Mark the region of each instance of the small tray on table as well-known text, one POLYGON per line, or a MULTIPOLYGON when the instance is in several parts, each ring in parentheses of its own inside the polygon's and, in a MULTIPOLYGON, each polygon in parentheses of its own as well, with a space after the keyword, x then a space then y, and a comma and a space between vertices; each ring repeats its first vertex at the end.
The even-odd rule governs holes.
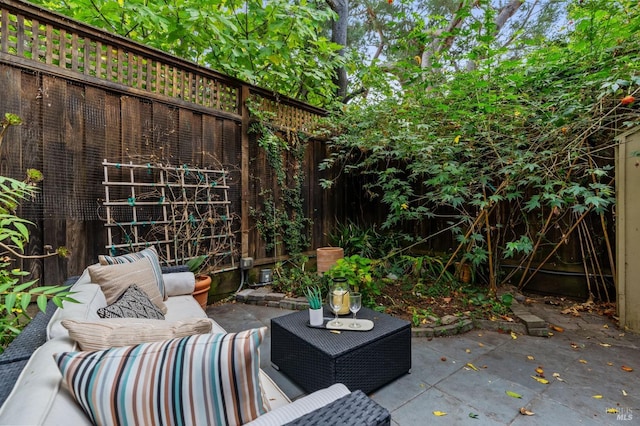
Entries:
POLYGON ((312 326, 309 321, 305 322, 308 327, 315 328, 335 330, 358 331, 368 331, 373 329, 374 325, 373 321, 365 319, 356 319, 356 322, 361 326, 357 328, 354 328, 349 325, 353 323, 353 318, 341 318, 340 320, 342 324, 341 326, 335 326, 330 324, 335 318, 325 318, 323 324, 318 326, 312 326))

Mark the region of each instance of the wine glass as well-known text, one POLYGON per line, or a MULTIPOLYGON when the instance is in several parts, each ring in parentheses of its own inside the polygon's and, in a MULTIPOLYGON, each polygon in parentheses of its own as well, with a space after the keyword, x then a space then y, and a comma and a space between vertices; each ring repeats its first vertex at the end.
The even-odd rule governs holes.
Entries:
POLYGON ((349 308, 353 315, 353 321, 350 325, 351 328, 360 328, 361 326, 356 320, 356 313, 360 310, 361 306, 361 301, 362 297, 361 293, 350 293, 349 304, 349 308))
POLYGON ((338 314, 341 309, 343 305, 343 299, 347 289, 343 286, 331 286, 328 296, 328 301, 331 308, 335 315, 334 320, 329 322, 330 326, 338 327, 342 326, 342 322, 340 322, 338 314))

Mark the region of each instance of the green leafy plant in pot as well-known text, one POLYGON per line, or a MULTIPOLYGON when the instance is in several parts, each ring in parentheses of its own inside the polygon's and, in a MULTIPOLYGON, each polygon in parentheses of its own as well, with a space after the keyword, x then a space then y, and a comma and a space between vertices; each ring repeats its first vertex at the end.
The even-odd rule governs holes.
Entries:
POLYGON ((315 326, 321 326, 324 321, 323 314, 321 289, 317 286, 313 285, 312 286, 308 286, 303 289, 303 292, 309 304, 310 325, 315 326))

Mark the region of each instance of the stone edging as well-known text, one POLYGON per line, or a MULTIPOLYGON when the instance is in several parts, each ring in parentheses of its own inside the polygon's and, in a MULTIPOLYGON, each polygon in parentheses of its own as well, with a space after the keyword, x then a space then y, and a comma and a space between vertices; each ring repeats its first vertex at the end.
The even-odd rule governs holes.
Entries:
MULTIPOLYGON (((427 337, 427 338, 456 335, 470 331, 475 328, 489 330, 507 332, 513 332, 517 334, 528 334, 533 336, 548 337, 548 326, 545 321, 527 311, 524 307, 514 300, 511 308, 514 316, 520 321, 514 322, 505 321, 473 320, 466 318, 462 318, 458 321, 450 324, 437 326, 412 328, 412 337, 427 337)), ((285 294, 271 292, 268 288, 263 287, 256 289, 245 289, 235 294, 236 302, 293 310, 303 310, 308 308, 308 303, 305 297, 289 298, 285 294)))

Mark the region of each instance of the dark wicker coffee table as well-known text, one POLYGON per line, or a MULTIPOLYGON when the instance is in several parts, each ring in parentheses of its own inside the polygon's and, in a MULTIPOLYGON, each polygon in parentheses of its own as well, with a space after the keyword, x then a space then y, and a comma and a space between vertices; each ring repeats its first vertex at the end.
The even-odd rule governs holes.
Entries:
MULTIPOLYGON (((342 330, 340 334, 336 334, 327 329, 313 328, 307 326, 309 316, 308 311, 301 311, 271 319, 271 361, 274 367, 281 371, 309 393, 336 383, 344 383, 351 391, 360 390, 368 394, 409 371, 411 367, 411 330, 409 322, 365 308, 358 313, 358 318, 372 320, 375 326, 372 330, 364 332, 342 330)), ((330 317, 331 313, 325 309, 325 316, 330 317)))

